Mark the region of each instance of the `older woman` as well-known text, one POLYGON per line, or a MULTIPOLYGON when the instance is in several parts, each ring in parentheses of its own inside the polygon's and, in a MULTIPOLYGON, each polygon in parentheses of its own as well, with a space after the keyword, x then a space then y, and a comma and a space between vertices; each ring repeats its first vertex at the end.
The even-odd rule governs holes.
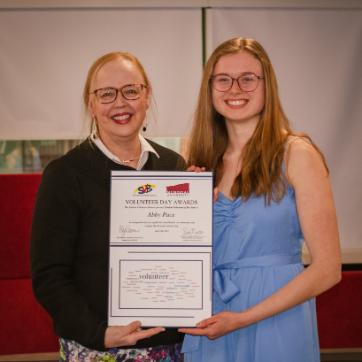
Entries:
POLYGON ((125 326, 107 326, 109 222, 110 198, 110 170, 182 170, 185 166, 184 160, 176 153, 141 136, 140 131, 144 126, 151 95, 151 86, 144 69, 136 57, 128 53, 115 52, 102 56, 90 68, 84 89, 84 103, 92 121, 91 134, 85 141, 64 156, 50 163, 44 172, 38 195, 33 222, 31 246, 31 266, 34 292, 38 300, 53 318, 55 329, 60 338, 60 360, 121 361, 158 361, 167 358, 173 361, 181 361, 180 348, 181 335, 175 329, 151 328, 143 331, 137 321, 125 326))

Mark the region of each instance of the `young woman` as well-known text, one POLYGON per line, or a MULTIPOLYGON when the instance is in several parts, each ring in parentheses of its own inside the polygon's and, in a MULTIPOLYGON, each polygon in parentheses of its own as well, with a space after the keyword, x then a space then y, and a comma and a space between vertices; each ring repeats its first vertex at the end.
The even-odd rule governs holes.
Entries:
POLYGON ((215 182, 218 194, 214 207, 214 268, 213 316, 197 324, 196 328, 179 329, 186 334, 183 349, 186 361, 209 362, 315 362, 320 360, 314 297, 337 283, 341 276, 339 240, 335 209, 326 165, 323 156, 307 135, 293 133, 279 101, 275 75, 269 57, 259 43, 252 39, 234 38, 221 44, 212 54, 205 67, 190 143, 189 164, 215 171, 215 182), (306 242, 311 256, 311 263, 305 270, 301 262, 302 239, 306 242))
POLYGON ((44 172, 38 195, 33 222, 31 246, 31 266, 34 292, 38 300, 53 318, 56 332, 60 338, 60 357, 62 361, 74 360, 85 361, 158 361, 167 358, 173 361, 181 361, 180 344, 182 335, 174 329, 152 328, 143 331, 137 321, 125 326, 107 326, 110 187, 110 170, 183 170, 186 164, 180 155, 143 137, 139 133, 144 126, 151 95, 151 86, 144 69, 136 57, 128 53, 117 52, 107 54, 95 61, 89 71, 84 90, 84 104, 92 120, 92 132, 88 139, 62 157, 50 163, 44 172))

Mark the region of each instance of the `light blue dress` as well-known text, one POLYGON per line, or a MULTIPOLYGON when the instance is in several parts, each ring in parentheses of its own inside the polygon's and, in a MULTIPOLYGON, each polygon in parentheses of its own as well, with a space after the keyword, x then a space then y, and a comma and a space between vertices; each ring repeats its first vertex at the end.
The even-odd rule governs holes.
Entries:
MULTIPOLYGON (((218 199, 214 206, 214 254, 213 267, 214 271, 213 314, 226 310, 242 311, 260 302, 275 292, 304 270, 301 261, 302 234, 297 213, 294 190, 289 186, 285 195, 279 203, 274 202, 265 206, 264 197, 252 197, 245 202, 238 198, 232 201, 219 193, 218 199)), ((213 341, 205 337, 186 335, 183 346, 186 362, 316 362, 320 361, 315 304, 315 300, 311 299, 286 311, 244 328, 232 332, 213 341)))

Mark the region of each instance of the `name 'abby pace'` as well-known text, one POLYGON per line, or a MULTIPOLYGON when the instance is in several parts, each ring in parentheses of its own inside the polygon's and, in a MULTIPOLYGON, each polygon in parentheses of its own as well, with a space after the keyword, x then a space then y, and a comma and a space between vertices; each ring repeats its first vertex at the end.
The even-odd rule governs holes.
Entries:
POLYGON ((179 200, 181 199, 173 200, 164 200, 160 199, 160 200, 140 199, 135 199, 137 200, 131 199, 125 200, 126 205, 198 205, 198 201, 193 199, 185 199, 179 200))

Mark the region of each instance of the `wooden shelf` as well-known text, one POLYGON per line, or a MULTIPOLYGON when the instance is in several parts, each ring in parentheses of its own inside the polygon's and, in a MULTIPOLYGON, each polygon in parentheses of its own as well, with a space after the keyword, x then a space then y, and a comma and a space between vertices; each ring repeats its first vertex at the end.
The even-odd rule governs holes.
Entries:
POLYGON ((59 361, 59 352, 50 352, 46 353, 38 353, 20 354, 4 355, 0 355, 0 361, 3 362, 31 362, 29 361, 48 362, 59 361))

